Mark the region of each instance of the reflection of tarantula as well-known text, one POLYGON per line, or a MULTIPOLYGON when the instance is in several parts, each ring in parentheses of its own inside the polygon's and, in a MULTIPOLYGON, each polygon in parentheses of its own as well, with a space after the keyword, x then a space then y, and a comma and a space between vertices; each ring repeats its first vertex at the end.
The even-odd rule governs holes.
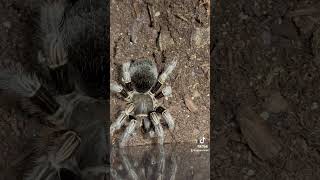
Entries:
MULTIPOLYGON (((93 167, 105 166, 106 150, 105 117, 107 108, 106 103, 106 76, 107 72, 105 58, 109 56, 106 52, 107 47, 106 30, 107 16, 107 5, 104 0, 95 1, 87 0, 46 0, 41 3, 39 16, 40 38, 38 57, 39 67, 34 69, 36 73, 29 73, 21 64, 10 61, 0 61, 0 90, 13 92, 20 98, 22 107, 29 113, 38 117, 50 127, 44 130, 36 144, 35 159, 35 166, 28 175, 26 179, 39 180, 72 179, 84 179, 96 177, 97 173, 101 176, 101 170, 93 167)), ((105 168, 102 174, 106 172, 105 168)))
POLYGON ((111 170, 110 168, 111 179, 117 180, 120 179, 145 180, 154 179, 160 180, 161 179, 170 179, 174 180, 176 176, 178 167, 175 151, 173 150, 170 154, 165 152, 165 148, 162 146, 154 146, 153 148, 144 152, 142 158, 139 158, 136 153, 139 151, 134 149, 130 151, 135 153, 130 153, 129 149, 119 148, 121 149, 113 148, 111 152, 111 170))
POLYGON ((171 87, 169 86, 164 87, 161 92, 157 92, 176 66, 176 61, 171 62, 158 78, 158 72, 155 64, 148 60, 139 60, 131 63, 124 63, 122 67, 122 72, 124 87, 115 83, 111 83, 110 90, 121 94, 129 104, 125 110, 121 112, 116 121, 111 124, 110 130, 111 138, 114 132, 114 131, 120 129, 125 123, 126 118, 129 117, 129 122, 120 142, 120 147, 123 147, 133 133, 137 125, 143 127, 144 132, 149 133, 150 137, 154 137, 155 133, 158 137, 158 143, 162 145, 164 140, 164 132, 158 114, 162 114, 163 118, 170 131, 174 128, 174 121, 169 111, 162 107, 157 100, 165 96, 171 95, 171 87))

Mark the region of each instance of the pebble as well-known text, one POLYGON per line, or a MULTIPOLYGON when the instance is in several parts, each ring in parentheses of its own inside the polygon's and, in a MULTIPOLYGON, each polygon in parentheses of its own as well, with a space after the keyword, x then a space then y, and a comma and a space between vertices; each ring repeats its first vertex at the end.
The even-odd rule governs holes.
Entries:
POLYGON ((198 111, 198 107, 197 107, 189 96, 185 96, 184 99, 186 105, 189 110, 194 113, 198 111))
POLYGON ((159 11, 155 13, 154 16, 156 17, 160 16, 160 12, 159 11))
POLYGON ((202 95, 198 92, 200 91, 195 90, 193 93, 192 97, 195 98, 200 97, 202 95))

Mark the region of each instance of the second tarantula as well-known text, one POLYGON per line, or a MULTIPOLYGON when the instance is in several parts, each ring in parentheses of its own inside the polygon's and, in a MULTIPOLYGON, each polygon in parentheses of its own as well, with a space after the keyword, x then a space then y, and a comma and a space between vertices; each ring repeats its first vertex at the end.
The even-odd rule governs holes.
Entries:
POLYGON ((120 129, 126 123, 126 119, 129 118, 128 126, 126 128, 121 138, 119 145, 121 147, 125 146, 130 137, 134 132, 137 126, 142 127, 145 133, 149 133, 150 137, 154 137, 156 135, 158 138, 158 143, 162 145, 164 141, 164 133, 159 114, 161 114, 170 131, 174 129, 174 120, 169 111, 162 106, 161 105, 158 100, 163 97, 171 95, 172 91, 171 86, 164 87, 161 92, 158 92, 161 87, 172 72, 176 66, 177 62, 173 60, 158 77, 158 71, 155 63, 149 60, 136 60, 136 61, 124 63, 122 66, 122 76, 123 86, 116 83, 111 83, 110 87, 113 92, 120 93, 128 103, 126 109, 122 111, 115 121, 111 125, 110 130, 111 138, 115 131, 120 129))

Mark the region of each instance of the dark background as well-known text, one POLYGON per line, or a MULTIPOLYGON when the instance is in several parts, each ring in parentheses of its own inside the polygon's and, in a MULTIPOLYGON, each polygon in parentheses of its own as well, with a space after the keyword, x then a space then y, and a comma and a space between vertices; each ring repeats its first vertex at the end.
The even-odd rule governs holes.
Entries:
POLYGON ((212 1, 211 38, 211 54, 212 80, 211 85, 214 96, 211 108, 211 179, 320 179, 320 153, 319 88, 319 22, 320 15, 317 1, 303 0, 282 1, 278 0, 225 0, 223 1, 212 1))

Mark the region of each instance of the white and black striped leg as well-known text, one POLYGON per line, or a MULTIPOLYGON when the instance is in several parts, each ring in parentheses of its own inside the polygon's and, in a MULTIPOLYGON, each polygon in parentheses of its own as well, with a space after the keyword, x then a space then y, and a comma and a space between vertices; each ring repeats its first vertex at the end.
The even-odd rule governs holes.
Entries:
POLYGON ((169 130, 173 130, 175 126, 174 119, 169 111, 170 110, 168 110, 161 106, 159 106, 158 108, 157 106, 156 112, 162 114, 162 116, 168 126, 169 130))
POLYGON ((68 94, 74 90, 74 84, 70 82, 68 67, 68 57, 67 51, 68 45, 64 40, 66 35, 64 34, 66 26, 65 27, 64 21, 65 9, 68 5, 62 0, 56 1, 46 1, 41 5, 40 16, 40 28, 42 33, 43 49, 44 57, 42 58, 42 62, 45 66, 49 67, 50 75, 55 83, 56 87, 60 94, 68 94))
POLYGON ((112 138, 113 133, 117 130, 121 128, 124 124, 126 119, 129 115, 134 109, 135 107, 133 103, 132 103, 127 106, 127 107, 123 112, 122 110, 120 114, 117 118, 116 121, 111 124, 110 129, 110 134, 112 138))
POLYGON ((155 130, 155 132, 158 137, 158 143, 161 145, 163 145, 164 141, 164 132, 161 124, 160 123, 160 119, 156 112, 151 112, 150 115, 151 122, 153 123, 155 130))
POLYGON ((80 145, 81 141, 80 137, 78 136, 76 132, 72 131, 68 131, 62 135, 64 139, 64 141, 62 145, 58 150, 56 153, 55 157, 56 159, 56 163, 60 163, 69 158, 76 150, 79 145, 80 145))
POLYGON ((163 97, 168 97, 172 95, 172 90, 171 86, 167 86, 163 88, 161 92, 157 93, 155 96, 156 99, 159 99, 163 97))
POLYGON ((129 98, 129 95, 127 91, 120 85, 116 83, 111 83, 110 86, 110 90, 117 93, 120 93, 122 97, 123 96, 125 98, 129 98))
POLYGON ((27 73, 21 64, 8 60, 9 61, 3 60, 5 61, 0 62, 0 89, 13 92, 23 97, 30 98, 30 100, 45 112, 49 114, 55 113, 59 107, 59 105, 53 97, 41 84, 39 78, 35 74, 31 74, 27 73))
POLYGON ((129 124, 125 130, 125 132, 124 132, 122 137, 121 138, 119 145, 120 148, 124 147, 129 139, 131 135, 132 135, 135 130, 135 128, 137 124, 137 120, 133 118, 135 117, 131 116, 130 116, 132 119, 131 118, 129 124))
POLYGON ((157 82, 153 88, 151 89, 151 93, 155 94, 161 87, 164 83, 168 77, 172 72, 176 66, 177 65, 177 61, 174 61, 170 62, 162 73, 159 77, 157 82))
POLYGON ((132 81, 131 83, 130 68, 130 62, 127 62, 123 64, 122 67, 122 80, 125 85, 126 89, 131 92, 132 90, 133 92, 132 81))

